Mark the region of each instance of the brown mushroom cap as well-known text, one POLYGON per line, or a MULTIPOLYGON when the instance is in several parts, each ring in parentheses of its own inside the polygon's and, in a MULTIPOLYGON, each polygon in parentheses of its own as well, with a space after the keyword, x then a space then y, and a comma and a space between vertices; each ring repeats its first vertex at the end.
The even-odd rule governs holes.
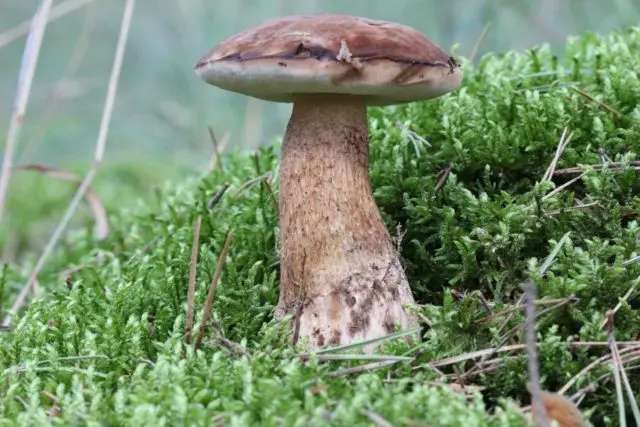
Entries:
POLYGON ((397 104, 435 98, 455 89, 461 83, 462 73, 458 64, 436 45, 415 29, 401 24, 346 15, 327 14, 289 16, 268 21, 258 26, 241 32, 221 42, 200 59, 195 67, 196 72, 205 82, 227 90, 274 102, 293 102, 299 94, 342 94, 361 96, 366 103, 372 105, 397 104))

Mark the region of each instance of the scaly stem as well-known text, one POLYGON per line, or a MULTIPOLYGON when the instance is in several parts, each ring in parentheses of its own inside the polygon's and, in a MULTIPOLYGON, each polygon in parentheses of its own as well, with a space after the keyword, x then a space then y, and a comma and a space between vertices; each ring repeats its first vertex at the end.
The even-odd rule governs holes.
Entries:
POLYGON ((358 340, 374 338, 393 332, 397 323, 404 329, 417 325, 414 317, 405 311, 401 304, 413 302, 413 297, 388 231, 381 217, 372 194, 368 170, 368 134, 365 103, 354 98, 350 99, 314 96, 296 101, 285 135, 280 170, 280 228, 281 274, 280 299, 276 313, 277 318, 289 313, 296 313, 296 329, 300 337, 308 338, 312 347, 334 344, 344 344, 358 340))

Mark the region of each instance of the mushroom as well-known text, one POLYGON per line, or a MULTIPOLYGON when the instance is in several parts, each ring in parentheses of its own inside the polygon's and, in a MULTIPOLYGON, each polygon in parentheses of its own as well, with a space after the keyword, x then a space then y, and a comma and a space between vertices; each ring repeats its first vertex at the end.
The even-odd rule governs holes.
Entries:
POLYGON ((202 80, 217 87, 267 101, 293 104, 282 147, 279 175, 280 277, 279 300, 274 315, 278 320, 291 313, 294 319, 294 342, 304 337, 310 349, 378 338, 400 329, 417 327, 417 317, 406 308, 415 301, 391 236, 382 219, 373 196, 368 170, 369 160, 367 106, 399 104, 435 98, 455 89, 461 82, 462 72, 454 60, 417 30, 395 23, 339 14, 316 14, 281 17, 243 31, 219 43, 198 61, 195 70, 202 80))

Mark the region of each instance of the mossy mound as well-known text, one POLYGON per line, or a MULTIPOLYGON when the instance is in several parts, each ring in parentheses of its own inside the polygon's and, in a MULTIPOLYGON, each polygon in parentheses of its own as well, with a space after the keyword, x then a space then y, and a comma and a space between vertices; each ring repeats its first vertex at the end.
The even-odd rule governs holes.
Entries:
MULTIPOLYGON (((234 425, 383 425, 378 417, 394 425, 479 426, 526 426, 515 406, 527 404, 526 354, 521 350, 523 310, 513 308, 522 295, 522 282, 529 277, 538 285, 541 300, 538 324, 542 387, 555 392, 590 363, 609 352, 603 320, 639 278, 637 212, 640 190, 636 159, 640 149, 640 27, 601 36, 590 34, 569 41, 562 58, 553 57, 546 46, 529 52, 485 56, 476 67, 464 62, 465 80, 459 92, 432 102, 370 110, 371 170, 376 198, 390 230, 402 233, 401 254, 424 321, 424 341, 414 349, 392 341, 383 353, 413 358, 351 374, 343 370, 372 362, 363 360, 302 361, 289 346, 290 337, 270 317, 277 300, 277 214, 267 186, 254 178, 272 172, 271 188, 277 193, 278 144, 250 156, 235 154, 224 160, 224 169, 160 191, 154 202, 111 216, 112 233, 106 241, 96 242, 81 232, 58 250, 40 278, 47 297, 30 305, 12 330, 0 332, 0 425, 234 425), (196 327, 227 231, 235 230, 213 306, 213 316, 223 329, 207 328, 203 347, 196 353, 184 338, 191 244, 197 216, 202 216, 196 290, 196 327), (507 344, 516 344, 516 350, 498 352, 482 365, 471 355, 454 364, 439 363, 436 370, 428 362, 507 344), (443 384, 461 379, 484 390, 464 395, 443 384), (553 159, 563 135, 572 137, 552 170, 551 179, 541 182, 553 159), (213 209, 211 200, 226 182, 231 186, 213 209), (556 247, 552 263, 542 275, 539 267, 556 247)), ((593 382, 598 386, 581 404, 596 424, 617 425, 617 408, 610 364, 602 363, 579 378, 568 394, 593 382)), ((620 341, 638 340, 640 319, 636 294, 629 295, 615 313, 616 339, 620 341)), ((11 283, 24 280, 16 269, 5 268, 0 279, 4 313, 14 292, 11 283)), ((639 370, 627 370, 634 390, 640 390, 639 370)))

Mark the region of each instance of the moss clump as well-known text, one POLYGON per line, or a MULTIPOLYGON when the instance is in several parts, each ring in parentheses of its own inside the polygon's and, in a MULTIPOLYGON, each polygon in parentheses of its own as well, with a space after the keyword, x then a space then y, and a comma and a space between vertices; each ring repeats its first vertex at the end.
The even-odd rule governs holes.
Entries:
MULTIPOLYGON (((277 179, 278 145, 262 149, 253 156, 233 155, 225 160, 225 169, 160 191, 155 202, 112 216, 113 231, 107 241, 96 243, 82 234, 65 242, 40 279, 49 294, 26 310, 13 330, 0 333, 0 425, 207 425, 213 419, 226 425, 370 425, 377 415, 396 425, 483 426, 526 425, 507 397, 527 405, 525 362, 523 351, 500 352, 490 369, 474 367, 478 359, 466 359, 456 364, 466 383, 485 387, 485 392, 466 397, 444 386, 427 385, 431 381, 456 381, 451 365, 440 365, 441 378, 427 362, 522 340, 522 310, 512 310, 521 295, 521 282, 529 277, 539 285, 539 298, 563 300, 539 316, 540 354, 543 388, 555 391, 592 361, 609 351, 605 346, 581 346, 578 342, 607 340, 601 321, 640 276, 640 263, 627 261, 637 256, 639 181, 634 162, 640 147, 640 80, 640 27, 603 35, 588 34, 569 41, 562 59, 552 56, 547 46, 528 52, 485 56, 475 68, 465 63, 465 81, 458 93, 432 102, 371 110, 371 172, 377 200, 390 230, 402 232, 401 255, 425 321, 424 342, 412 349, 398 343, 389 344, 384 353, 414 357, 413 361, 348 375, 327 375, 365 361, 302 362, 288 346, 290 337, 272 323, 271 312, 277 300, 276 212, 267 187, 258 183, 239 191, 246 182, 271 171, 277 179), (183 341, 193 223, 200 214, 203 220, 196 289, 196 306, 200 311, 228 229, 235 231, 213 307, 213 316, 223 329, 207 328, 204 347, 197 353, 183 341), (584 175, 560 191, 553 192, 580 173, 555 174, 550 181, 540 182, 551 162, 565 128, 573 137, 556 164, 556 171, 576 166, 584 175), (231 187, 212 210, 206 205, 225 182, 231 187), (543 275, 540 266, 562 238, 564 243, 543 275), (77 267, 66 281, 57 273, 72 266, 77 267), (52 406, 58 409, 48 422, 52 406)), ((594 422, 616 426, 615 390, 606 363, 584 374, 570 392, 597 380, 598 388, 583 401, 594 422)), ((639 311, 633 294, 615 314, 617 340, 638 340, 639 311)), ((5 300, 13 292, 9 284, 21 276, 14 269, 5 269, 0 277, 5 300)), ((638 370, 628 370, 633 389, 640 389, 638 370)))

